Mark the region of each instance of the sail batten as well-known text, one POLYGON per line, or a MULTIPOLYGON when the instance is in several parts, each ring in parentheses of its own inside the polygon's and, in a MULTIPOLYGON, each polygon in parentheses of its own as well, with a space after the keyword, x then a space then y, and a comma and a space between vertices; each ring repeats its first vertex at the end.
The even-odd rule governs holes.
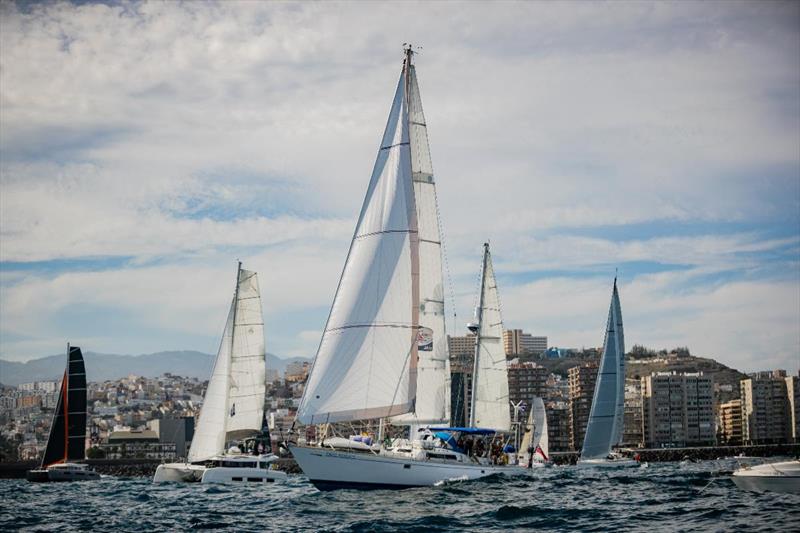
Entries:
POLYGON ((622 435, 624 411, 624 394, 625 374, 624 359, 625 355, 622 317, 618 291, 615 278, 607 322, 603 351, 596 384, 581 455, 581 459, 601 459, 608 456, 613 446, 620 443, 622 435))

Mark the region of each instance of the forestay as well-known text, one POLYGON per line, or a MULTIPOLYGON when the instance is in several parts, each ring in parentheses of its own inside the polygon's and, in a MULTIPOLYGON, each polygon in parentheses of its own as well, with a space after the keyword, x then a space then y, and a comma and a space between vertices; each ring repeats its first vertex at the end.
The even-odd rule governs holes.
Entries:
POLYGON ((263 318, 257 273, 239 268, 236 289, 210 380, 205 394, 197 428, 189 452, 189 462, 201 461, 223 452, 227 441, 239 439, 258 432, 262 425, 265 388, 265 352, 263 318))
POLYGON ((478 312, 479 321, 478 342, 476 348, 475 375, 473 389, 474 397, 473 401, 474 405, 472 425, 475 427, 488 428, 498 431, 509 431, 511 423, 509 409, 509 398, 506 356, 502 340, 503 328, 498 291, 489 250, 486 243, 484 255, 480 302, 478 312))
POLYGON ((603 351, 581 455, 581 459, 600 459, 608 456, 613 446, 620 443, 623 429, 625 372, 624 365, 624 341, 622 317, 617 287, 615 278, 608 318, 603 351))
POLYGON ((419 322, 416 402, 414 412, 392 418, 391 423, 415 425, 448 424, 450 417, 450 372, 445 323, 442 266, 442 249, 435 186, 427 130, 415 68, 410 64, 408 71, 409 130, 411 165, 419 238, 419 273, 420 309, 419 322))
POLYGON ((379 152, 332 307, 297 415, 298 422, 309 424, 394 416, 413 410, 416 391, 420 300, 419 266, 420 256, 409 141, 406 71, 408 61, 399 81, 379 152))

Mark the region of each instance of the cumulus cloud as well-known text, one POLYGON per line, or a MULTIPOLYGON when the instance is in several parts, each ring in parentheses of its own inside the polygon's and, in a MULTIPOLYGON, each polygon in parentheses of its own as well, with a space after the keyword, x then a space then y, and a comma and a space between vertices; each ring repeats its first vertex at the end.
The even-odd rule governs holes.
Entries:
POLYGON ((660 279, 633 266, 645 261, 692 274, 628 312, 632 329, 641 314, 664 320, 664 336, 645 337, 671 345, 670 334, 704 343, 701 332, 719 325, 719 357, 745 361, 762 323, 745 314, 732 323, 723 306, 702 307, 706 299, 754 308, 751 282, 783 313, 770 350, 786 366, 797 366, 796 324, 787 298, 796 297, 800 208, 800 74, 797 64, 799 5, 791 3, 508 3, 497 5, 438 3, 401 4, 224 2, 199 3, 19 4, 0 4, 0 297, 0 352, 4 357, 38 355, 56 336, 77 328, 110 351, 192 347, 212 352, 230 283, 230 262, 241 256, 261 272, 269 339, 278 353, 314 352, 313 334, 322 328, 371 168, 400 65, 399 44, 409 41, 424 45, 417 61, 430 136, 451 274, 461 315, 470 307, 481 240, 491 238, 510 322, 537 329, 540 316, 524 310, 527 300, 550 300, 554 321, 551 336, 564 345, 594 338, 593 322, 579 310, 590 308, 597 272, 618 264, 631 284, 660 279), (630 228, 627 238, 586 233, 593 228, 630 228), (78 305, 92 309, 82 321, 65 318, 78 305), (671 311, 655 305, 679 297, 684 303, 671 311), (658 235, 636 233, 639 225, 659 225, 658 235), (105 335, 92 334, 90 324, 101 317, 105 335), (687 320, 701 309, 709 323, 687 320), (689 330, 668 325, 683 317, 689 330))

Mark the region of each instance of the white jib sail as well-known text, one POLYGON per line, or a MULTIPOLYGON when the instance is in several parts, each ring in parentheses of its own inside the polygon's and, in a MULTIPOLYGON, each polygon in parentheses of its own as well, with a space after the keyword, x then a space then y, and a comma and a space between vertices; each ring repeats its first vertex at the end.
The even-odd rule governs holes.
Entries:
POLYGON ((622 432, 624 401, 624 360, 624 338, 620 303, 615 279, 612 297, 607 322, 603 353, 598 371, 598 375, 581 455, 581 459, 598 459, 607 457, 614 445, 619 443, 622 432))
POLYGON ((450 418, 450 374, 445 322, 441 237, 436 198, 436 192, 426 125, 415 68, 412 64, 409 70, 409 114, 408 112, 411 165, 418 226, 420 271, 419 278, 420 302, 416 400, 414 412, 391 418, 392 424, 411 425, 413 430, 416 426, 443 424, 448 425, 450 418))
POLYGON ((477 362, 474 366, 478 374, 473 384, 474 404, 475 404, 473 426, 481 428, 492 429, 505 432, 510 430, 511 422, 508 404, 509 398, 506 356, 502 340, 503 328, 498 291, 490 255, 487 244, 485 254, 480 315, 479 345, 476 351, 477 362))
POLYGON ((532 445, 533 449, 540 448, 545 456, 549 456, 549 444, 547 420, 544 402, 541 397, 534 397, 532 406, 533 432, 532 445))
POLYGON ((223 452, 227 440, 240 438, 261 430, 265 389, 265 352, 262 314, 258 283, 256 273, 239 268, 236 292, 233 299, 211 377, 205 395, 197 427, 191 445, 188 458, 190 462, 201 461, 223 452))
POLYGON ((303 424, 310 424, 393 416, 411 411, 415 400, 419 303, 419 249, 416 211, 411 171, 405 74, 399 81, 384 135, 356 229, 331 310, 296 418, 303 424))

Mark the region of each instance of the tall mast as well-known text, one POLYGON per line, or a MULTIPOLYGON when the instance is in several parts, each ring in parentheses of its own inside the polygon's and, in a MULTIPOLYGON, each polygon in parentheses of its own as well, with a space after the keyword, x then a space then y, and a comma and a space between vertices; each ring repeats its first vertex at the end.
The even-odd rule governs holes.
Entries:
POLYGON ((475 348, 473 365, 472 382, 470 402, 470 409, 469 426, 474 428, 475 420, 475 415, 476 395, 480 349, 480 334, 482 322, 482 313, 484 301, 484 291, 486 271, 487 259, 489 252, 489 244, 484 242, 484 252, 482 260, 481 276, 479 292, 479 302, 475 312, 475 324, 469 328, 474 329, 475 337, 475 348))
MULTIPOLYGON (((237 260, 237 270, 235 291, 234 296, 231 329, 230 349, 228 354, 229 362, 233 358, 235 335, 235 331, 237 314, 241 269, 242 262, 237 260)), ((226 409, 230 398, 230 390, 233 379, 231 374, 232 364, 228 363, 227 368, 228 374, 227 379, 228 383, 225 394, 226 398, 226 409)), ((227 422, 230 412, 225 417, 225 434, 227 434, 227 422)))

